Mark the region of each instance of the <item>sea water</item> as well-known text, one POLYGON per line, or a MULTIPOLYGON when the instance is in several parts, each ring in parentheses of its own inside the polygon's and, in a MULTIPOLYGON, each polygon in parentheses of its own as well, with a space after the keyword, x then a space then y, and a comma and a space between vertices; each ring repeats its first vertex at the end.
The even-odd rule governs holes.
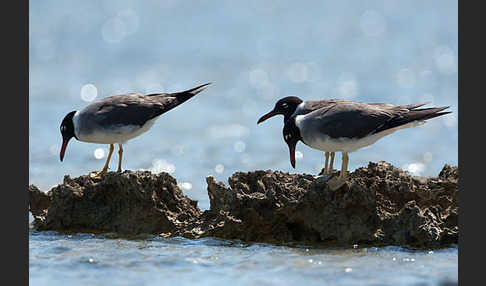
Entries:
POLYGON ((239 241, 220 240, 209 238, 192 240, 181 238, 160 238, 126 239, 118 238, 114 235, 74 234, 61 234, 54 232, 38 232, 31 229, 30 234, 29 277, 30 285, 229 285, 298 285, 304 283, 308 285, 457 285, 458 275, 457 267, 458 253, 458 246, 437 250, 413 250, 392 246, 376 248, 353 245, 346 248, 321 248, 303 245, 281 246, 259 243, 250 244, 239 241))

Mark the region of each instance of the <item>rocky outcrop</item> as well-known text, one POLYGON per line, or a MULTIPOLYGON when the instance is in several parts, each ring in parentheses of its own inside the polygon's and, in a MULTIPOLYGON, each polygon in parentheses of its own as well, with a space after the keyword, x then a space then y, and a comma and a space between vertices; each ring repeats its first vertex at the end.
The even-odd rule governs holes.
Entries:
POLYGON ((438 178, 411 177, 408 173, 385 162, 371 163, 367 168, 360 168, 351 174, 346 182, 337 188, 332 187, 337 174, 331 178, 321 177, 316 179, 311 175, 290 174, 277 171, 258 171, 245 173, 237 172, 228 179, 229 187, 217 182, 211 177, 207 178, 209 196, 211 201, 211 209, 204 215, 214 221, 208 231, 213 236, 231 239, 239 239, 251 241, 282 242, 292 242, 296 241, 324 243, 336 245, 348 245, 356 243, 379 245, 387 244, 420 247, 437 247, 458 242, 458 200, 457 169, 446 165, 438 178))
POLYGON ((198 218, 201 214, 196 202, 184 195, 177 185, 176 180, 167 173, 153 174, 147 171, 126 171, 120 174, 112 172, 106 174, 100 179, 94 179, 87 175, 72 179, 65 175, 63 184, 56 186, 47 193, 42 193, 33 185, 29 186, 30 210, 34 218, 33 226, 39 230, 75 231, 84 232, 114 232, 133 235, 140 234, 146 234, 171 233, 198 218))
POLYGON ((429 248, 443 247, 458 241, 458 168, 446 165, 436 178, 414 177, 386 162, 370 163, 367 168, 358 168, 342 183, 337 182, 337 174, 315 178, 310 175, 285 173, 278 171, 237 172, 228 179, 229 186, 215 181, 213 177, 207 178, 210 209, 202 213, 197 207, 197 203, 183 195, 173 178, 165 173, 157 174, 126 171, 122 174, 108 173, 98 181, 85 176, 73 179, 66 176, 63 184, 56 187, 46 194, 31 185, 29 189, 31 211, 35 219, 34 226, 40 230, 108 231, 129 234, 146 233, 193 238, 212 236, 227 239, 280 243, 294 242, 333 245, 367 244, 372 245, 396 245, 429 248))

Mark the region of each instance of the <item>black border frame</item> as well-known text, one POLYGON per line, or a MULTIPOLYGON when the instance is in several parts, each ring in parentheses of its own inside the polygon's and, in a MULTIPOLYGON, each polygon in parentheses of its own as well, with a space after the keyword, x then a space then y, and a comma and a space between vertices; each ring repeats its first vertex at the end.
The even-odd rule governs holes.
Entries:
POLYGON ((2 244, 3 263, 2 272, 2 284, 19 285, 29 285, 29 275, 28 196, 29 136, 29 107, 28 103, 29 81, 29 1, 14 1, 4 5, 0 25, 3 37, 2 46, 3 63, 7 65, 2 67, 3 73, 3 87, 8 90, 2 90, 1 119, 3 131, 2 146, 2 174, 7 185, 2 188, 3 196, 1 214, 3 219, 2 244))

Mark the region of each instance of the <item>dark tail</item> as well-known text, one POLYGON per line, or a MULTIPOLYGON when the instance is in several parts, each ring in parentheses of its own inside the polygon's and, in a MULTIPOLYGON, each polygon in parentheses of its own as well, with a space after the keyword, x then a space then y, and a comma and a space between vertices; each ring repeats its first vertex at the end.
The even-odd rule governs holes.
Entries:
POLYGON ((405 113, 400 112, 395 116, 374 131, 373 133, 377 133, 385 130, 393 128, 410 123, 416 121, 423 121, 440 116, 447 114, 452 113, 451 111, 440 112, 450 107, 450 106, 441 107, 435 108, 431 108, 415 109, 425 104, 421 104, 419 105, 409 105, 408 107, 409 111, 405 113))
POLYGON ((183 103, 205 89, 205 88, 212 83, 207 83, 185 91, 173 93, 157 93, 145 95, 145 96, 150 97, 154 97, 161 105, 157 109, 157 111, 153 113, 153 118, 162 114, 170 110, 183 103))
POLYGON ((194 88, 181 92, 179 93, 183 94, 188 93, 193 95, 193 96, 204 90, 207 86, 211 84, 212 83, 207 83, 205 84, 204 84, 194 88))
POLYGON ((417 104, 413 104, 401 106, 397 106, 400 108, 402 108, 412 110, 417 108, 428 104, 432 102, 425 102, 423 103, 417 104))
POLYGON ((202 91, 209 85, 212 83, 208 83, 201 85, 191 89, 185 91, 173 93, 169 95, 177 98, 177 105, 178 105, 186 101, 202 91))

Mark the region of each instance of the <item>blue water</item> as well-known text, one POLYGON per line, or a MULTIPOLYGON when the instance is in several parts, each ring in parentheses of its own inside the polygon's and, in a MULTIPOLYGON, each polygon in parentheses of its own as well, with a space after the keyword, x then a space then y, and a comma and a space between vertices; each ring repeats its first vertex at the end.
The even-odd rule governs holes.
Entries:
POLYGON ((31 231, 30 272, 30 285, 195 285, 297 285, 303 282, 307 285, 438 285, 445 282, 457 282, 457 248, 429 251, 413 251, 397 247, 371 248, 352 247, 345 249, 323 249, 307 246, 276 246, 268 244, 247 244, 235 241, 208 239, 191 240, 179 238, 149 238, 134 240, 112 238, 108 239, 101 235, 85 234, 60 235, 53 232, 42 233, 31 231))
MULTIPOLYGON (((62 181, 64 175, 78 176, 102 168, 109 146, 71 141, 63 163, 58 160, 61 141, 59 125, 66 112, 83 108, 93 99, 126 92, 176 92, 207 82, 214 82, 209 88, 189 101, 162 116, 148 132, 124 145, 124 169, 144 169, 171 172, 187 195, 199 201, 200 209, 209 209, 205 177, 211 175, 224 182, 233 172, 261 169, 273 169, 296 173, 318 174, 323 165, 323 154, 300 143, 297 147, 297 169, 290 167, 288 149, 282 138, 282 118, 273 118, 257 126, 256 119, 273 108, 275 101, 284 96, 295 95, 305 100, 327 98, 346 98, 360 101, 405 104, 429 101, 436 106, 450 105, 452 114, 432 120, 423 126, 399 131, 366 148, 350 154, 349 170, 366 165, 370 161, 386 160, 417 175, 436 176, 444 164, 457 165, 458 129, 457 95, 458 91, 457 64, 458 37, 457 26, 457 1, 277 1, 130 1, 126 0, 72 1, 30 1, 29 20, 29 124, 29 181, 46 191, 62 181)), ((130 251, 142 270, 124 273, 124 266, 116 265, 100 270, 103 266, 82 263, 84 255, 78 248, 89 247, 101 254, 106 249, 113 261, 125 261, 126 257, 117 257, 113 241, 90 239, 71 240, 53 235, 31 235, 31 253, 43 252, 46 257, 31 265, 31 278, 38 282, 47 281, 60 273, 50 263, 67 263, 59 281, 66 275, 97 277, 123 276, 146 271, 155 277, 175 275, 172 268, 160 266, 155 270, 143 262, 147 253, 135 246, 130 251), (73 243, 66 262, 56 250, 62 243, 73 243), (82 266, 71 267, 74 260, 82 266), (41 243, 50 245, 44 251, 41 243)), ((272 251, 277 251, 283 260, 272 271, 293 273, 304 280, 312 280, 316 266, 304 264, 297 272, 290 271, 293 252, 288 249, 264 245, 245 247, 207 247, 207 241, 197 241, 193 247, 223 252, 222 258, 228 265, 213 264, 217 268, 229 267, 232 283, 244 283, 238 278, 238 253, 249 251, 271 266, 272 251)), ((340 258, 376 270, 368 275, 398 279, 409 276, 404 269, 392 269, 392 264, 373 260, 366 266, 355 256, 342 251, 340 258)), ((456 258, 451 260, 434 253, 436 263, 425 264, 425 268, 446 269, 457 267, 457 250, 452 249, 446 254, 456 258)), ((218 282, 218 275, 197 275, 189 262, 175 267, 188 272, 183 277, 218 282)), ((245 270, 245 277, 260 277, 263 265, 245 270)), ((345 284, 350 273, 333 275, 323 277, 345 284)), ((126 245, 170 243, 163 241, 125 241, 126 245)), ((184 248, 193 242, 174 240, 171 246, 184 248)), ((384 257, 396 251, 386 248, 379 251, 384 257)), ((111 170, 116 170, 117 153, 111 161, 111 170)), ((341 158, 337 154, 335 166, 340 166, 341 158)), ((338 265, 326 265, 325 269, 337 269, 338 265)), ((173 257, 189 255, 185 250, 173 257)))

